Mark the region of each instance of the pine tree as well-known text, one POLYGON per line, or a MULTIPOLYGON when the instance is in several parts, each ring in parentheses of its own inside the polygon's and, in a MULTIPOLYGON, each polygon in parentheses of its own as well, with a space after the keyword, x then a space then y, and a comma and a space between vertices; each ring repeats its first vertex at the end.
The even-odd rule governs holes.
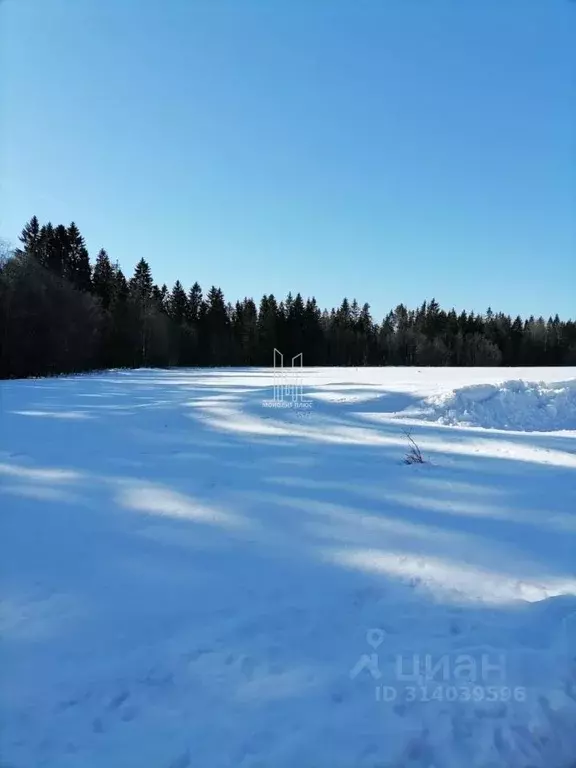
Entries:
POLYGON ((16 255, 28 255, 34 258, 40 263, 42 255, 41 246, 41 231, 39 222, 36 216, 33 216, 23 229, 19 237, 22 247, 16 250, 16 255))
POLYGON ((50 265, 53 261, 51 254, 53 246, 55 234, 54 227, 50 221, 46 224, 41 226, 40 233, 40 239, 38 249, 38 260, 41 265, 47 269, 50 269, 50 265))
POLYGON ((55 275, 60 276, 67 277, 70 273, 71 245, 67 228, 63 225, 58 225, 54 230, 54 234, 50 248, 50 252, 48 262, 48 267, 55 275))
POLYGON ((93 287, 94 293, 99 299, 104 309, 107 310, 112 302, 116 292, 117 276, 106 251, 101 249, 96 258, 93 277, 93 287))
POLYGON ((137 344, 135 352, 135 360, 137 365, 147 365, 150 339, 150 325, 154 286, 150 268, 147 262, 142 258, 137 264, 132 278, 129 284, 130 299, 135 310, 137 329, 137 344))
POLYGON ((199 321, 203 299, 202 290, 198 282, 195 282, 191 288, 188 295, 188 321, 192 324, 197 324, 199 321))
POLYGON ((208 344, 207 351, 211 365, 221 365, 226 364, 227 354, 230 348, 230 339, 229 330, 230 322, 226 304, 222 290, 213 285, 208 292, 206 304, 207 304, 204 322, 204 329, 207 334, 208 344))
POLYGON ((301 294, 298 293, 293 299, 290 293, 286 302, 286 316, 284 326, 285 341, 284 342, 284 354, 290 359, 299 354, 303 354, 304 336, 305 310, 304 303, 301 294))
POLYGON ((189 316, 189 305, 187 297, 181 282, 177 280, 168 299, 168 310, 170 318, 178 325, 183 325, 189 316))
POLYGON ((114 269, 116 285, 115 296, 120 302, 129 300, 130 290, 129 284, 117 262, 116 262, 114 269))
POLYGON ((235 363, 241 365, 256 365, 258 352, 257 335, 257 322, 258 318, 256 306, 254 302, 251 298, 245 298, 242 302, 237 301, 232 316, 232 326, 234 339, 236 348, 235 353, 235 363))
POLYGON ((279 330, 281 313, 274 294, 262 296, 259 307, 257 324, 258 344, 258 365, 271 366, 273 362, 274 349, 280 347, 279 330))
POLYGON ((357 357, 358 363, 365 366, 374 364, 377 357, 376 352, 376 332, 370 310, 370 304, 364 303, 360 312, 356 326, 358 353, 357 357))
POLYGON ((131 297, 139 303, 149 303, 152 297, 153 281, 150 268, 147 262, 142 257, 135 268, 134 274, 129 284, 131 297))
POLYGON ((324 364, 325 360, 324 337, 321 325, 321 313, 314 296, 306 301, 303 316, 303 332, 302 349, 304 360, 304 365, 319 365, 324 364))
POLYGON ((84 239, 75 223, 72 221, 67 230, 67 235, 69 247, 67 259, 65 275, 79 291, 89 292, 92 290, 92 283, 91 268, 89 260, 89 256, 84 239))

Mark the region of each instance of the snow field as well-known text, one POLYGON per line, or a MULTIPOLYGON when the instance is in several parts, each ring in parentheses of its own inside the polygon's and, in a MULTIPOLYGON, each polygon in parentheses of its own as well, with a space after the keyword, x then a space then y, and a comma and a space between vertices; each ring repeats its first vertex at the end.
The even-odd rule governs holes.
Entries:
POLYGON ((50 380, 0 382, 0 765, 4 768, 186 768, 194 766, 421 768, 571 768, 576 760, 576 369, 383 369, 306 369, 303 384, 310 409, 263 407, 272 396, 272 373, 267 370, 120 371, 50 380), (404 429, 410 429, 428 463, 420 467, 401 464, 407 447, 404 429))

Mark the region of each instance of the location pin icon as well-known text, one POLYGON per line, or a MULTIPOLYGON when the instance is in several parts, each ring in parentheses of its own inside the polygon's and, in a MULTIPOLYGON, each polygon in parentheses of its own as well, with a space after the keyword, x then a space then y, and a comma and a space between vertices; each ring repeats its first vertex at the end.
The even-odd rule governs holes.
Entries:
POLYGON ((372 628, 367 631, 366 639, 368 644, 375 650, 381 645, 384 640, 385 635, 384 631, 378 628, 372 628))

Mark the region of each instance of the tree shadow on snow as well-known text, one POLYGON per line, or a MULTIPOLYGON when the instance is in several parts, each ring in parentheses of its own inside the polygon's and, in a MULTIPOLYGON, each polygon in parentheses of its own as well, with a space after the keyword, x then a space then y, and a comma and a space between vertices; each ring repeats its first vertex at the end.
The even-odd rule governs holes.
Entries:
POLYGON ((525 710, 516 702, 517 741, 537 766, 573 754, 570 730, 550 702, 556 688, 570 699, 570 654, 576 635, 570 629, 576 591, 576 497, 574 441, 566 437, 493 433, 421 423, 413 428, 429 464, 404 466, 406 424, 380 418, 416 402, 411 392, 384 392, 375 400, 373 387, 349 382, 346 401, 315 400, 309 416, 262 406, 270 394, 270 375, 262 373, 262 387, 236 381, 237 372, 142 372, 88 377, 63 399, 54 388, 4 391, 0 452, 1 546, 6 689, 14 715, 7 721, 16 742, 32 721, 45 732, 44 758, 67 746, 75 716, 88 733, 77 747, 97 756, 103 742, 113 751, 119 722, 129 722, 141 739, 151 734, 173 754, 158 766, 168 766, 188 751, 197 764, 251 764, 275 749, 274 765, 302 764, 318 751, 332 765, 441 765, 443 744, 460 744, 464 757, 488 744, 506 765, 502 707, 513 703, 488 699, 487 684, 528 690, 525 710), (453 703, 409 696, 420 685, 409 674, 431 662, 446 688, 462 686, 453 679, 460 655, 469 656, 483 699, 453 703), (88 421, 32 415, 57 410, 92 414, 88 421), (546 741, 537 744, 522 719, 528 724, 538 713, 546 741), (438 727, 446 710, 453 715, 447 734, 438 727), (181 729, 182 743, 171 741, 175 721, 181 729), (200 738, 223 727, 227 738, 200 738), (29 721, 16 721, 27 710, 29 721))

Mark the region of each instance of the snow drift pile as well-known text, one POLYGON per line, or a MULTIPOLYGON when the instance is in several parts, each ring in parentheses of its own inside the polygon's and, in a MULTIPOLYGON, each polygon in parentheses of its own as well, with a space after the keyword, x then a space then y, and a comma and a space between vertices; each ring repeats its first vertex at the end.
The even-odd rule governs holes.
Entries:
POLYGON ((552 383, 512 380, 499 384, 481 384, 463 387, 443 394, 430 397, 424 401, 422 410, 418 410, 418 417, 445 424, 523 431, 552 431, 576 429, 576 380, 552 383))

